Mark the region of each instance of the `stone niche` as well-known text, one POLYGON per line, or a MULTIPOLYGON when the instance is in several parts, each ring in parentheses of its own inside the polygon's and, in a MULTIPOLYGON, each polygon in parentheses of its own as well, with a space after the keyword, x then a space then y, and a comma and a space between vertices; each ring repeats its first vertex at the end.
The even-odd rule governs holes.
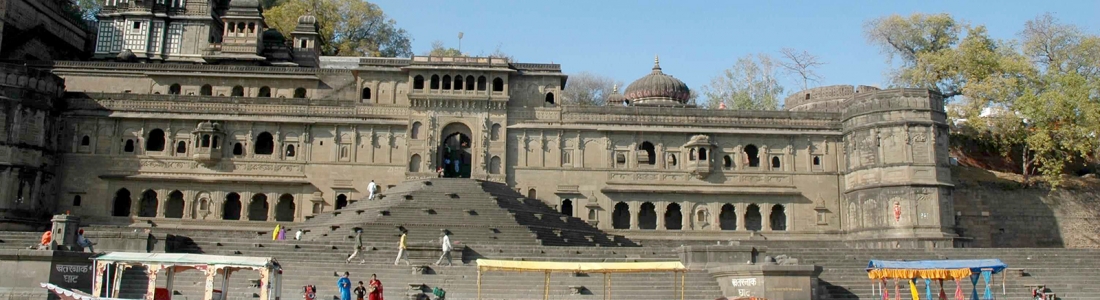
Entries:
POLYGON ((754 297, 772 300, 793 300, 814 299, 814 285, 817 281, 814 265, 792 265, 756 264, 754 265, 731 265, 711 268, 707 271, 718 281, 724 296, 731 299, 746 297, 754 297))

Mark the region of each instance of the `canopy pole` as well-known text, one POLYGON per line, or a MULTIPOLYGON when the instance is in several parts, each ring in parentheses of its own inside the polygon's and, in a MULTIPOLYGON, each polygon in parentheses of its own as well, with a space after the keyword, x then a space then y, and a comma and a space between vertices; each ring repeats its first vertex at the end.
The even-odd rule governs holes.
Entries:
POLYGON ((604 272, 604 276, 603 289, 604 287, 603 299, 608 300, 610 300, 608 293, 609 293, 609 285, 608 287, 609 281, 609 273, 604 272))
POLYGON ((684 272, 681 272, 681 300, 684 300, 685 290, 686 275, 686 271, 682 271, 684 272))
POLYGON ((1007 280, 1007 275, 1006 277, 1007 272, 1003 271, 1002 272, 1002 295, 1006 295, 1006 287, 1005 287, 1007 280))
POLYGON ((612 290, 612 280, 610 276, 610 273, 606 273, 608 274, 607 281, 608 279, 607 286, 608 289, 607 294, 608 300, 611 300, 612 298, 611 294, 612 290))
POLYGON ((544 298, 545 300, 549 300, 550 298, 549 299, 550 272, 548 271, 546 272, 545 273, 545 279, 544 298))
POLYGON ((477 299, 480 300, 481 298, 481 288, 482 274, 480 266, 478 269, 477 276, 477 299))

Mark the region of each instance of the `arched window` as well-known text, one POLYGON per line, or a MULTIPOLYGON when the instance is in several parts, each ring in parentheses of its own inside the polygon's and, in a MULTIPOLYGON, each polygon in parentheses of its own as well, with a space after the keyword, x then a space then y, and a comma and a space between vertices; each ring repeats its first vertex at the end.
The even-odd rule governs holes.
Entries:
POLYGON ((733 160, 731 156, 729 155, 724 155, 723 158, 723 168, 727 170, 729 170, 733 168, 733 160))
POLYGON ((73 199, 72 205, 73 207, 77 207, 81 206, 81 203, 82 199, 80 195, 75 195, 73 199))
POLYGON ((86 135, 81 138, 81 142, 80 145, 83 146, 89 146, 90 144, 90 137, 86 135))
POLYGON ((555 98, 553 93, 552 92, 548 92, 545 96, 545 101, 547 104, 554 105, 555 103, 555 98))
POLYGON ((737 218, 736 210, 734 205, 727 203, 721 207, 721 210, 719 216, 719 226, 721 230, 736 230, 737 228, 736 222, 737 218))
POLYGON ((150 218, 157 217, 158 207, 158 196, 156 192, 152 190, 147 190, 143 192, 139 203, 139 217, 145 217, 150 218))
POLYGON ((454 79, 454 84, 453 89, 456 90, 462 90, 464 86, 463 78, 461 75, 457 75, 454 79))
POLYGON ((268 199, 266 195, 261 193, 258 193, 253 195, 252 199, 249 204, 248 209, 248 219, 251 221, 267 221, 268 217, 268 210, 269 206, 268 199))
POLYGON ((689 152, 689 161, 693 161, 697 160, 697 151, 695 148, 691 148, 689 152))
POLYGON ((275 220, 281 222, 289 222, 294 221, 295 209, 294 197, 289 194, 284 194, 279 197, 276 207, 275 220))
POLYGON ((668 157, 668 165, 671 167, 675 167, 677 164, 677 158, 675 154, 669 154, 668 157))
POLYGON ((273 153, 274 143, 273 138, 271 134, 267 132, 263 132, 259 134, 256 140, 253 153, 260 155, 269 155, 273 153))
POLYGON ((497 174, 501 174, 501 160, 499 156, 493 156, 490 160, 489 169, 489 173, 492 174, 496 175, 497 174))
POLYGON ((185 141, 179 141, 178 143, 177 141, 176 152, 177 153, 185 153, 187 152, 186 143, 185 141))
POLYGON ((250 22, 249 24, 248 22, 248 33, 250 34, 254 34, 255 32, 256 27, 254 22, 250 22))
POLYGON ((819 156, 814 156, 812 160, 812 165, 815 166, 819 166, 821 165, 821 161, 819 156))
POLYGON ((781 163, 779 157, 775 156, 776 157, 772 157, 771 161, 771 165, 772 169, 781 169, 781 163))
POLYGON ((163 151, 165 147, 165 134, 163 130, 159 129, 153 129, 149 134, 145 146, 145 151, 163 151))
POLYGON ((243 87, 238 85, 239 86, 234 86, 231 92, 231 96, 235 96, 240 97, 244 96, 244 89, 243 87))
POLYGON ((786 231, 786 221, 785 206, 776 203, 773 207, 769 217, 770 221, 771 229, 774 231, 786 231))
POLYGON ((208 84, 204 84, 200 89, 200 95, 207 96, 211 96, 212 94, 212 86, 208 84))
POLYGON ((656 229, 657 225, 657 215, 655 211, 655 205, 650 202, 644 202, 641 206, 637 216, 639 229, 650 229, 648 230, 656 229))
POLYGON ((499 123, 495 123, 491 126, 490 135, 490 139, 491 141, 495 141, 499 140, 501 128, 501 126, 499 123))
POLYGON ((173 95, 177 95, 181 94, 181 86, 178 84, 174 84, 170 85, 168 94, 173 95))
POLYGON ((410 130, 410 139, 419 139, 419 132, 422 125, 420 122, 414 122, 411 127, 410 130))
POLYGON ((421 158, 419 154, 415 154, 410 157, 409 162, 409 172, 415 173, 420 172, 420 168, 422 163, 421 158))
POLYGON ((168 195, 168 199, 165 204, 164 217, 167 218, 182 218, 184 210, 184 197, 182 192, 178 190, 172 192, 168 195))
POLYGON ((433 90, 439 89, 439 80, 440 80, 438 75, 432 75, 430 79, 429 87, 432 91, 433 90))
POLYGON ((299 48, 306 49, 304 48, 308 48, 308 40, 304 39, 301 39, 299 42, 299 48))
POLYGON ((347 206, 348 203, 347 196, 343 194, 339 194, 337 197, 335 204, 335 209, 341 209, 347 206))
POLYGON ((562 202, 561 207, 561 214, 569 216, 573 216, 573 206, 572 201, 568 199, 564 199, 562 202))
POLYGON ((260 88, 258 93, 258 97, 263 97, 267 98, 271 97, 271 90, 269 87, 265 86, 264 86, 260 88))
POLYGON ((618 202, 614 207, 612 218, 612 225, 613 229, 630 229, 630 216, 629 205, 623 202, 618 202))
POLYGON ((532 188, 528 190, 527 198, 530 199, 537 199, 537 191, 533 188, 532 188))
POLYGON ((493 80, 493 86, 492 88, 494 92, 502 92, 504 89, 504 84, 502 79, 498 77, 493 80))
POLYGON ((667 205, 665 214, 664 215, 664 225, 667 230, 681 230, 683 226, 682 225, 683 217, 680 205, 676 203, 671 203, 667 205))
POLYGON ((215 135, 213 138, 212 148, 217 149, 219 149, 219 137, 215 135))
POLYGON ((241 216, 242 208, 242 204, 240 200, 240 195, 234 192, 226 195, 226 199, 223 203, 222 214, 222 220, 239 220, 241 216))
POLYGON ((706 161, 708 160, 707 155, 707 149, 705 148, 699 148, 699 158, 697 158, 701 161, 706 161))
POLYGON ((465 80, 465 90, 475 90, 475 80, 473 76, 467 76, 465 80))
MULTIPOLYGON (((236 23, 234 22, 227 22, 227 26, 229 34, 230 33, 236 33, 236 23)), ((174 4, 178 0, 169 0, 174 4)))
POLYGON ((749 168, 750 167, 759 167, 759 162, 760 160, 758 154, 758 149, 755 145, 751 145, 746 146, 744 151, 747 158, 749 168))
POLYGON ((232 152, 233 155, 238 156, 243 155, 243 145, 239 142, 234 144, 232 152))
POLYGON ((745 229, 752 231, 760 231, 762 227, 762 218, 759 206, 755 204, 752 204, 747 207, 744 219, 745 225, 745 229))
POLYGON ((131 153, 134 152, 134 141, 131 139, 129 139, 125 141, 123 152, 131 153))
POLYGON ((361 99, 364 100, 370 100, 372 96, 371 89, 368 87, 364 87, 361 92, 361 99))
POLYGON ((286 150, 286 157, 295 157, 296 154, 295 147, 292 143, 291 145, 287 145, 286 150))
POLYGON ((296 98, 306 98, 306 89, 304 88, 299 87, 294 90, 294 94, 293 97, 296 98))
POLYGON ((199 147, 209 147, 210 145, 210 135, 203 135, 201 139, 201 146, 199 147))
POLYGON ((442 78, 442 89, 445 90, 450 90, 452 81, 451 80, 451 76, 449 75, 444 75, 442 78))
POLYGON ((653 144, 647 141, 645 141, 638 146, 637 158, 638 164, 643 164, 654 165, 656 160, 655 153, 655 149, 653 144))
POLYGON ((132 203, 131 194, 127 189, 123 188, 117 191, 115 196, 113 205, 112 210, 112 216, 121 217, 130 216, 132 203))
POLYGON ((414 77, 413 84, 413 88, 419 90, 424 88, 424 80, 423 76, 419 75, 418 75, 414 77))
POLYGON ((486 77, 484 76, 479 76, 477 80, 477 88, 475 88, 479 91, 485 91, 486 89, 486 82, 487 84, 486 77))

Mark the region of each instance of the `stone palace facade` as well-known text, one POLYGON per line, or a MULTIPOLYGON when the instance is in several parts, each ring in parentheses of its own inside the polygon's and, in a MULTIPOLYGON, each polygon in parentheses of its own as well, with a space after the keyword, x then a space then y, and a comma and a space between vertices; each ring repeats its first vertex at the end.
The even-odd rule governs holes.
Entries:
MULTIPOLYGON (((37 143, 54 143, 55 175, 41 192, 57 211, 72 211, 91 223, 154 222, 192 226, 295 222, 365 199, 371 179, 384 188, 405 180, 445 175, 506 183, 522 193, 612 233, 647 239, 701 239, 840 240, 857 242, 949 246, 955 236, 948 154, 948 129, 941 96, 928 90, 827 86, 791 94, 783 111, 705 110, 688 106, 688 85, 664 72, 658 61, 640 78, 602 107, 559 105, 568 78, 557 64, 521 63, 486 57, 349 58, 319 56, 315 18, 304 15, 288 39, 265 25, 257 0, 107 0, 99 21, 93 61, 28 62, 31 67, 53 70, 31 87, 18 70, 5 70, 6 87, 37 88, 49 95, 50 83, 63 81, 65 93, 53 92, 56 104, 31 125, 19 109, 6 109, 8 141, 46 131, 37 143)), ((4 173, 0 198, 8 208, 23 205, 14 201, 29 175, 4 173)))

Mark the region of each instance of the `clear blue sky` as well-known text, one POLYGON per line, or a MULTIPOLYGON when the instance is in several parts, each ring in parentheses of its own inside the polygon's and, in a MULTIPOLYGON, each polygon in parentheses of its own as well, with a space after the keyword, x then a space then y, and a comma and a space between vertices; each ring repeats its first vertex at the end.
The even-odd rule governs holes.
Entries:
MULTIPOLYGON (((828 63, 818 71, 824 78, 820 85, 843 84, 882 85, 884 72, 890 69, 877 49, 867 44, 862 33, 862 25, 867 20, 891 14, 932 13, 946 12, 974 24, 985 24, 995 38, 1014 38, 1026 22, 1045 12, 1053 13, 1061 22, 1075 24, 1092 33, 1100 33, 1100 1, 806 1, 718 1, 578 0, 539 1, 535 0, 476 0, 454 1, 368 0, 377 4, 412 35, 414 52, 419 55, 428 50, 432 41, 441 40, 451 47, 458 47, 458 32, 465 32, 461 50, 472 55, 489 54, 498 47, 522 62, 558 62, 567 74, 585 71, 610 76, 627 84, 649 72, 655 54, 659 55, 664 72, 684 80, 693 90, 703 86, 743 55, 762 52, 772 54, 785 47, 810 51, 828 63)), ((799 89, 792 82, 785 82, 789 93, 799 89)))

